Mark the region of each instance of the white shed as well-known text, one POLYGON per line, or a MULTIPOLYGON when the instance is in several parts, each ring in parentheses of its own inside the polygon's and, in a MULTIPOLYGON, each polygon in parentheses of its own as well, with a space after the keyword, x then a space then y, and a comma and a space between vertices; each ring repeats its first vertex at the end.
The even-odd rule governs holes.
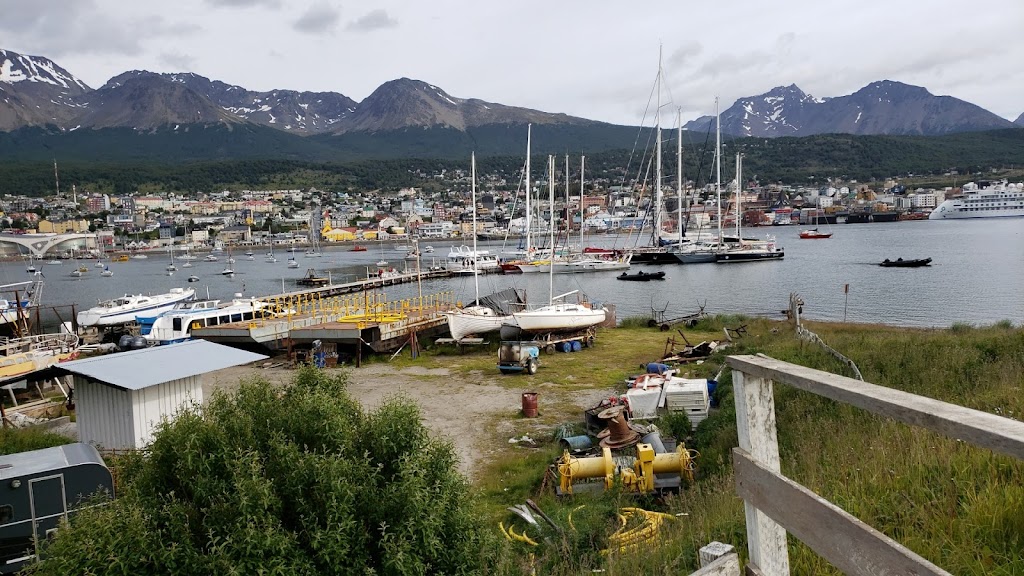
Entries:
POLYGON ((152 439, 153 432, 163 418, 171 418, 185 405, 203 403, 202 374, 267 358, 261 355, 202 340, 194 340, 182 343, 77 360, 60 364, 59 371, 74 375, 74 392, 79 441, 109 449, 137 449, 145 447, 152 439))

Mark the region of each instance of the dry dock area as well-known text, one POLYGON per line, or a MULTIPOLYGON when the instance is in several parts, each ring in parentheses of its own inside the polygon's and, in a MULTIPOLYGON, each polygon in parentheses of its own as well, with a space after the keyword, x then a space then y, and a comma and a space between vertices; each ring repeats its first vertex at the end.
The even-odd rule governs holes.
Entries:
POLYGON ((308 345, 314 342, 333 343, 345 348, 356 358, 360 358, 364 347, 373 352, 381 353, 396 349, 412 339, 436 336, 446 330, 446 319, 443 313, 454 308, 453 294, 447 292, 388 302, 386 295, 368 292, 358 294, 328 296, 322 291, 312 290, 260 299, 269 306, 252 320, 194 328, 191 336, 219 343, 247 346, 259 346, 269 349, 288 349, 296 345, 308 345))

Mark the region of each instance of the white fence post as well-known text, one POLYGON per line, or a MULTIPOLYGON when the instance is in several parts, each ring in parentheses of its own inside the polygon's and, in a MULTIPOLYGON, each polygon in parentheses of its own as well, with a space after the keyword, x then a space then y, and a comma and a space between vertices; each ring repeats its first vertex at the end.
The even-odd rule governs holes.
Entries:
MULTIPOLYGON (((732 374, 738 434, 739 447, 749 453, 758 463, 775 472, 780 472, 780 464, 773 393, 772 380, 750 376, 734 369, 732 374)), ((744 502, 750 561, 766 576, 787 576, 790 574, 786 532, 784 528, 750 503, 744 502)))

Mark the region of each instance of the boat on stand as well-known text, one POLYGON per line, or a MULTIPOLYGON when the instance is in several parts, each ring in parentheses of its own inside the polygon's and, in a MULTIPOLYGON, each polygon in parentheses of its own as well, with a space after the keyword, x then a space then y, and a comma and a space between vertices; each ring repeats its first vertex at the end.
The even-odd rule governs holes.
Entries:
MULTIPOLYGON (((499 331, 503 324, 511 322, 513 318, 509 315, 501 314, 492 307, 480 304, 478 258, 470 257, 470 272, 474 277, 475 300, 473 305, 443 313, 447 318, 450 332, 453 339, 460 341, 470 335, 477 335, 499 331)), ((473 224, 473 230, 476 231, 476 187, 475 152, 471 157, 473 224)), ((476 233, 473 237, 473 256, 478 255, 476 233)))
POLYGON ((173 288, 167 293, 152 295, 129 295, 105 301, 99 302, 97 306, 78 312, 77 319, 79 326, 86 327, 99 327, 119 325, 134 322, 138 315, 154 315, 173 309, 175 305, 181 302, 193 299, 195 293, 194 289, 173 288))

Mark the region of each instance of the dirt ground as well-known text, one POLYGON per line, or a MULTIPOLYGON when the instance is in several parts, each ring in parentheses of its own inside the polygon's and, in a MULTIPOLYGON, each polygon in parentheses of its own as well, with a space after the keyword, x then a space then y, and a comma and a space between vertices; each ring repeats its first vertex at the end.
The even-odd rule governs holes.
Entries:
MULTIPOLYGON (((588 408, 614 391, 601 389, 572 392, 561 390, 553 383, 544 383, 531 389, 540 394, 539 402, 542 413, 549 406, 548 417, 528 421, 520 416, 521 394, 528 390, 516 388, 512 378, 478 372, 467 375, 453 372, 446 368, 411 367, 398 370, 386 365, 376 364, 350 370, 350 393, 371 411, 388 395, 399 393, 409 395, 420 407, 424 425, 434 433, 452 441, 460 458, 462 472, 470 475, 485 456, 509 450, 509 438, 551 433, 560 411, 588 408)), ((230 368, 211 373, 204 377, 204 397, 216 389, 234 389, 242 378, 254 376, 276 383, 289 382, 295 369, 286 367, 263 368, 262 363, 230 368)))

